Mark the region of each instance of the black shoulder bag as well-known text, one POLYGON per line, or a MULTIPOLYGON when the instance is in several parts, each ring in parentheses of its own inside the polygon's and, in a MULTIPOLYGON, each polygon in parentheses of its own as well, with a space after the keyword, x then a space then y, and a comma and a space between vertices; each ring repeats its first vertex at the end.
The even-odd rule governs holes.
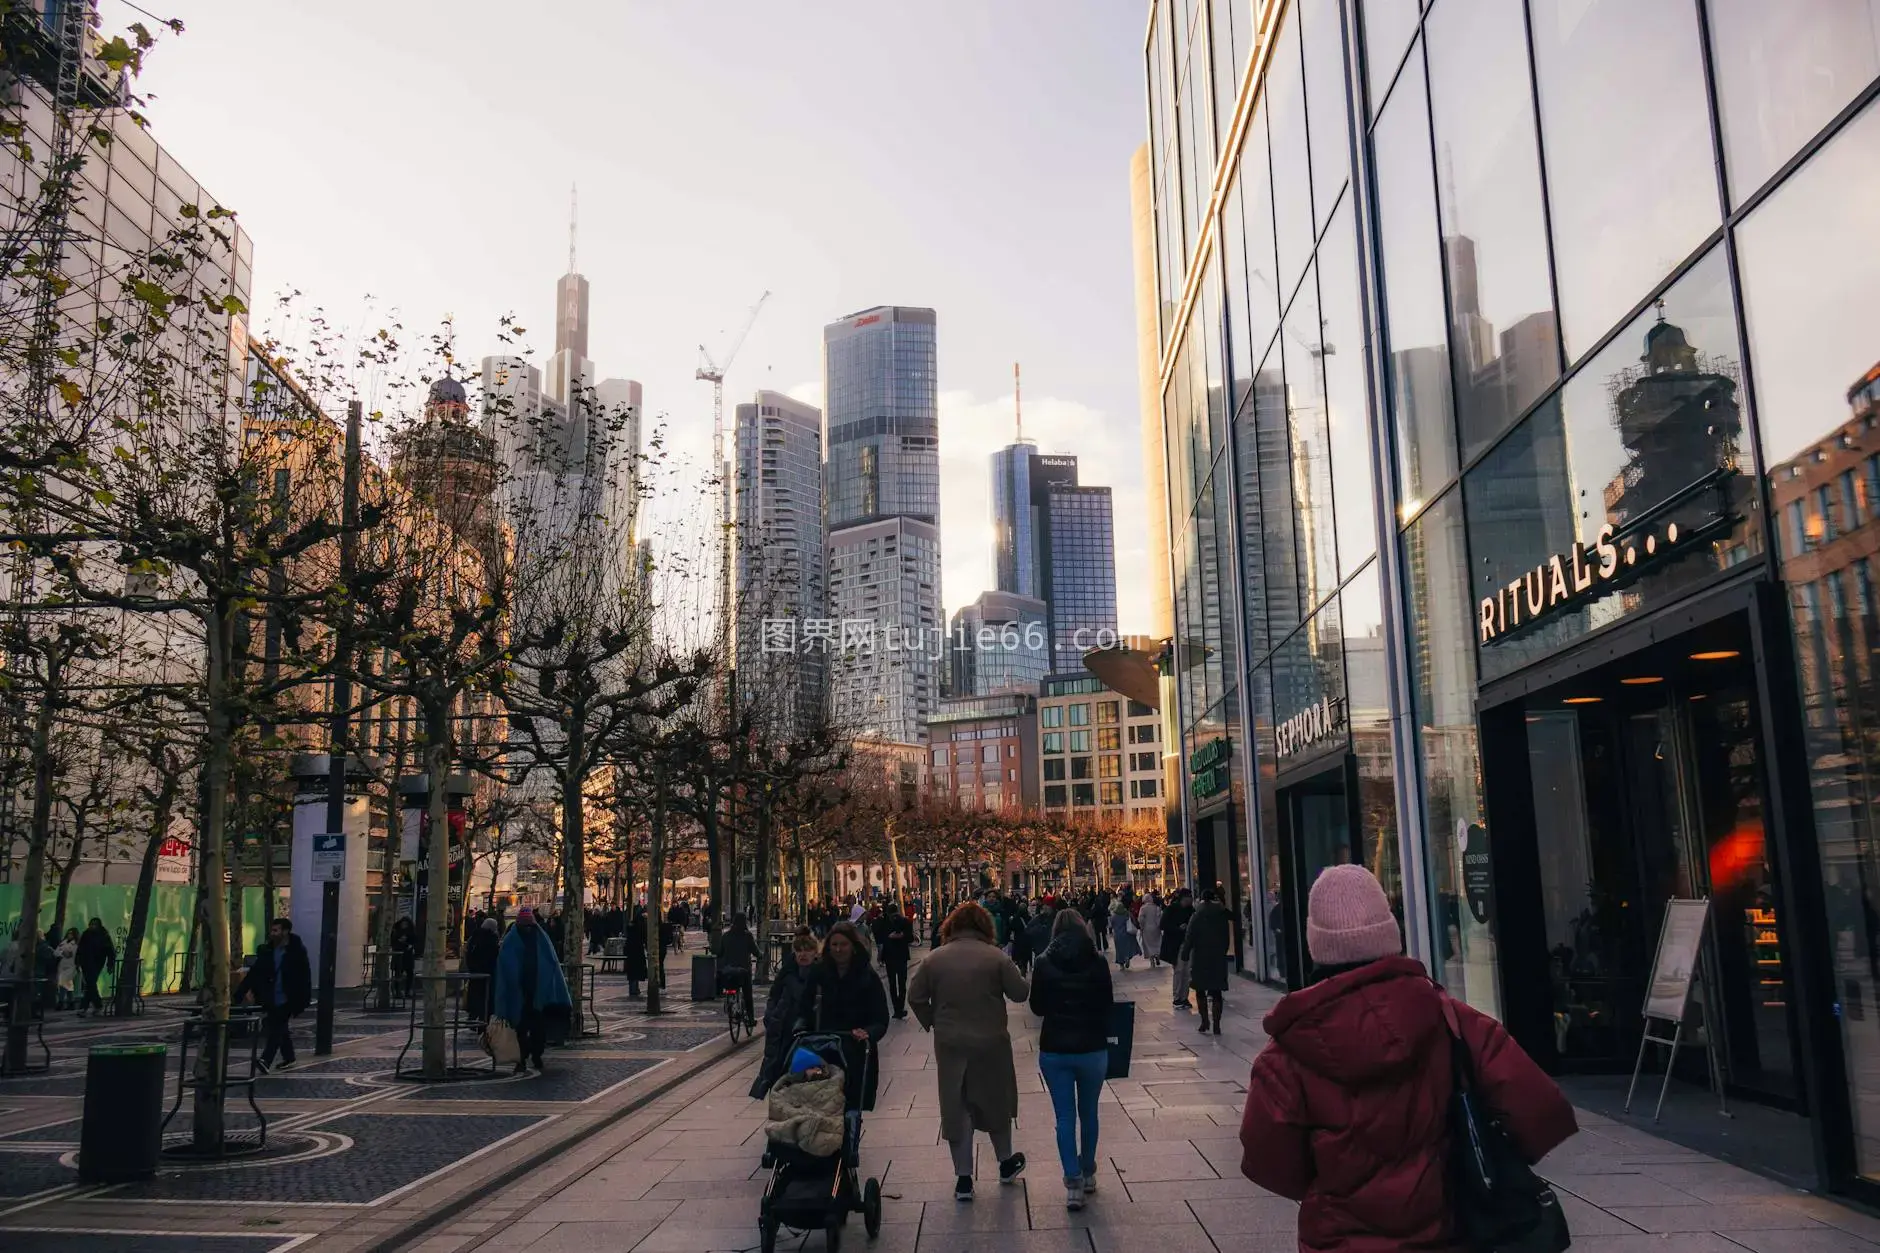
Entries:
POLYGON ((1525 1161, 1502 1126, 1476 1101, 1473 1059, 1461 1035, 1453 1006, 1445 995, 1444 1012, 1451 1039, 1452 1092, 1448 1114, 1451 1143, 1451 1202, 1456 1214, 1456 1236, 1471 1253, 1563 1253, 1572 1243, 1563 1210, 1556 1195, 1525 1161))

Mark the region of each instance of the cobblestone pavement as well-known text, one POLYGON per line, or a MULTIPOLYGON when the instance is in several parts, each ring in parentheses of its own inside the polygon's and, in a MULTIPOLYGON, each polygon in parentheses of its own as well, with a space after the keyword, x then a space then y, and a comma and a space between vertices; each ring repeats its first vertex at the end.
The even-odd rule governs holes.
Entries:
MULTIPOLYGON (((265 1157, 192 1168, 167 1157, 154 1180, 114 1186, 80 1185, 77 1177, 86 1049, 100 1043, 158 1040, 171 1044, 163 1107, 174 1104, 183 1008, 178 998, 153 998, 145 1014, 132 1019, 55 1017, 45 1033, 54 1061, 47 1074, 0 1080, 0 1247, 11 1253, 126 1253, 194 1249, 240 1253, 280 1253, 341 1230, 362 1248, 384 1242, 427 1213, 471 1201, 532 1158, 593 1135, 730 1050, 718 1003, 669 999, 683 992, 676 977, 667 991, 669 1014, 648 1019, 640 1002, 627 1000, 623 977, 596 979, 601 1032, 549 1051, 546 1074, 495 1073, 442 1086, 400 1082, 393 1072, 408 1035, 408 1013, 363 1013, 358 991, 341 991, 332 1056, 313 1056, 311 1013, 296 1022, 297 1067, 257 1081, 254 1098, 269 1121, 265 1157)), ((231 1128, 252 1131, 256 1122, 239 1092, 228 1101, 231 1128)), ((191 1108, 185 1100, 166 1130, 172 1140, 188 1134, 191 1108)), ((465 1036, 463 1062, 488 1062, 465 1036)))
MULTIPOLYGON (((1100 1190, 1082 1212, 1066 1211, 1055 1156, 1051 1111, 1034 1063, 1036 1023, 1020 1011, 1012 1016, 1022 1099, 1016 1141, 1030 1167, 1017 1186, 1001 1187, 983 1136, 978 1150, 979 1193, 970 1205, 952 1200, 953 1171, 938 1129, 931 1040, 910 1021, 895 1023, 882 1048, 883 1081, 877 1109, 867 1119, 862 1150, 863 1171, 882 1180, 885 1220, 878 1240, 866 1241, 859 1218, 850 1219, 842 1246, 882 1253, 1229 1253, 1275 1253, 1296 1248, 1296 1207, 1241 1178, 1236 1132, 1249 1062, 1265 1041, 1258 1020, 1277 998, 1265 989, 1236 985, 1223 1036, 1201 1036, 1194 1016, 1170 1011, 1166 969, 1148 970, 1141 961, 1117 986, 1138 1008, 1132 1077, 1109 1085, 1102 1102, 1100 1190)), ((756 1058, 749 1054, 719 1062, 633 1117, 594 1137, 572 1158, 544 1165, 403 1247, 422 1253, 462 1253, 485 1246, 534 1253, 604 1249, 611 1253, 747 1253, 759 1245, 756 1220, 766 1174, 759 1167, 761 1106, 745 1096, 756 1058)), ((1880 1253, 1880 1221, 1608 1119, 1583 1112, 1581 1132, 1543 1165, 1562 1194, 1580 1253, 1880 1253)), ((821 1253, 825 1236, 785 1234, 780 1250, 821 1253)), ((329 1236, 310 1242, 310 1249, 342 1248, 329 1236)))

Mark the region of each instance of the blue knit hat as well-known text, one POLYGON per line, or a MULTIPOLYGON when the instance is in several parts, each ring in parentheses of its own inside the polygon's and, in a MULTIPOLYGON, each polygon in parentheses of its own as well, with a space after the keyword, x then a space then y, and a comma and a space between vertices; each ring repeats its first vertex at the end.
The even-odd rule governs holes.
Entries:
POLYGON ((823 1058, 808 1048, 797 1048, 791 1057, 790 1070, 792 1074, 801 1074, 810 1069, 826 1065, 823 1058))

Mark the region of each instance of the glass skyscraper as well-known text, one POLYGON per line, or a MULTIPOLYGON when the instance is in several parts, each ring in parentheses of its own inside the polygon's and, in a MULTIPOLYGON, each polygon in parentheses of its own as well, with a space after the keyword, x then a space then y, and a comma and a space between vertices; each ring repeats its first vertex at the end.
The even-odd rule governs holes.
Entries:
POLYGON ((907 743, 924 742, 926 721, 939 698, 946 626, 941 606, 936 321, 933 309, 880 306, 857 313, 825 327, 826 455, 824 482, 829 617, 841 625, 830 678, 830 709, 839 728, 847 734, 907 743))
POLYGON ((1020 440, 992 454, 992 482, 995 531, 994 563, 997 590, 1044 601, 1052 672, 1079 670, 1083 651, 1110 642, 1117 629, 1113 521, 1109 487, 1079 487, 1077 457, 1040 454, 1029 440, 1020 440))
POLYGON ((736 632, 735 645, 741 698, 770 723, 786 728, 807 728, 821 711, 826 654, 803 637, 803 623, 825 616, 824 534, 821 513, 823 472, 821 411, 785 395, 765 390, 735 409, 736 632), (789 622, 787 631, 765 633, 765 622, 789 622))
POLYGON ((1039 682, 1050 672, 1051 651, 1046 605, 1038 599, 1002 591, 989 591, 955 612, 949 641, 950 697, 982 696, 1005 691, 1020 691, 1037 695, 1039 682))
POLYGON ((1632 1067, 1656 942, 1671 899, 1703 902, 1708 936, 1697 972, 1721 1083, 1806 1116, 1821 1186, 1880 1200, 1880 827, 1880 325, 1873 207, 1880 202, 1880 29, 1867 2, 1719 0, 1152 0, 1145 50, 1148 176, 1137 183, 1138 250, 1153 277, 1148 333, 1175 611, 1168 661, 1184 784, 1172 793, 1193 880, 1226 885, 1246 974, 1297 987, 1309 977, 1304 901, 1320 868, 1346 861, 1369 866, 1399 905, 1408 948, 1452 994, 1501 1019, 1532 1057, 1563 1075, 1632 1067))

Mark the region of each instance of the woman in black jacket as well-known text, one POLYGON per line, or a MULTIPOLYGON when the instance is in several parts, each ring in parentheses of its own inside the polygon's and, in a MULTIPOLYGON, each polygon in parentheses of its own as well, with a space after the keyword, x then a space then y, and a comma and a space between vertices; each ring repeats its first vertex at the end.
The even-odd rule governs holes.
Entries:
POLYGON ((1038 1048, 1040 1069, 1052 1100, 1068 1210, 1079 1210, 1097 1186, 1098 1103, 1109 1065, 1109 1022, 1113 996, 1110 968, 1097 951, 1088 924, 1077 909, 1065 909, 1058 912, 1051 942, 1033 963, 1029 1008, 1043 1020, 1038 1048))
POLYGON ((465 996, 466 1017, 477 1022, 487 1021, 490 999, 489 994, 494 982, 500 946, 499 925, 494 917, 485 917, 469 937, 463 960, 463 969, 468 973, 485 975, 485 979, 468 983, 465 996))
POLYGON ((813 971, 799 1018, 805 1029, 844 1035, 844 1055, 847 1062, 849 1109, 873 1110, 878 1088, 878 1066, 868 1059, 862 1042, 878 1044, 889 1028, 890 1010, 884 986, 872 967, 868 947, 852 922, 834 922, 823 945, 822 956, 813 971), (857 1073, 863 1076, 859 1084, 854 1080, 857 1073))

